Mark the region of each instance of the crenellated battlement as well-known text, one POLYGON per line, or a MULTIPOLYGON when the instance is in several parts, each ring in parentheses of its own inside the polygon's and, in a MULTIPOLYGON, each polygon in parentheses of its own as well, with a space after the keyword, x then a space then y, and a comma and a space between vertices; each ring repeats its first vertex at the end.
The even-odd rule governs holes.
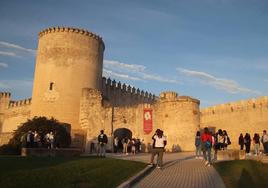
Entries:
POLYGON ((61 27, 63 26, 59 27, 60 26, 56 27, 53 27, 47 28, 43 30, 40 32, 39 33, 39 38, 40 38, 45 35, 51 33, 60 32, 75 33, 84 35, 95 39, 103 44, 103 46, 105 46, 103 41, 101 37, 98 35, 92 32, 82 29, 70 27, 61 27))
POLYGON ((216 114, 229 113, 233 112, 250 110, 255 109, 264 108, 268 108, 268 96, 263 96, 256 99, 255 98, 251 99, 234 102, 223 104, 218 105, 209 107, 201 110, 202 115, 211 115, 216 114))
POLYGON ((193 102, 198 104, 199 106, 200 102, 198 99, 195 99, 189 96, 179 96, 176 92, 172 91, 166 91, 161 93, 160 92, 159 98, 160 96, 160 100, 161 102, 172 101, 187 102, 193 102))
POLYGON ((0 92, 0 97, 10 98, 11 94, 10 92, 0 92))
POLYGON ((156 96, 153 94, 146 91, 141 90, 138 88, 137 90, 136 88, 131 86, 124 83, 122 84, 119 80, 119 82, 114 81, 116 80, 111 80, 109 77, 108 79, 104 77, 102 79, 102 92, 105 97, 110 98, 111 95, 117 95, 123 94, 128 95, 133 97, 146 99, 151 102, 156 100, 156 96))
POLYGON ((8 109, 9 107, 9 109, 12 108, 17 107, 26 106, 31 104, 31 98, 27 98, 29 99, 25 99, 17 101, 10 101, 8 109))

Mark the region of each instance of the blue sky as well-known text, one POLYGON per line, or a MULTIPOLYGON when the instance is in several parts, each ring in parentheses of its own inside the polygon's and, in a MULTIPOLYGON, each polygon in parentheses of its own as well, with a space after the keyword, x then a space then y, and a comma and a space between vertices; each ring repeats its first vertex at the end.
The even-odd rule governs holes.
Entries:
POLYGON ((168 90, 176 91, 181 95, 187 95, 201 100, 201 107, 205 107, 228 102, 268 95, 268 0, 170 0, 130 0, 84 0, 78 1, 68 0, 54 1, 50 0, 44 1, 35 0, 30 1, 0 0, 0 91, 11 91, 13 99, 21 99, 31 97, 35 58, 35 52, 38 40, 38 32, 45 28, 53 26, 67 26, 83 28, 102 36, 106 45, 104 61, 104 75, 152 93, 158 95, 161 91, 168 90))

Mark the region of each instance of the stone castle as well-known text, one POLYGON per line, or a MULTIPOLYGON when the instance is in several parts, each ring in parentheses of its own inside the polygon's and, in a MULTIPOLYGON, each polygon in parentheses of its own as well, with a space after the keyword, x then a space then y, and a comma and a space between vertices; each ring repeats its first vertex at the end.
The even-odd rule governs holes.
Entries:
POLYGON ((161 93, 159 97, 113 80, 102 77, 103 57, 105 46, 102 38, 95 34, 82 29, 63 27, 45 29, 39 33, 39 40, 36 61, 33 87, 32 98, 18 101, 12 101, 10 92, 0 92, 0 145, 8 142, 14 130, 22 123, 35 116, 54 117, 60 121, 71 125, 72 143, 74 147, 81 147, 87 150, 102 128, 109 138, 109 147, 111 148, 114 136, 122 137, 126 135, 142 139, 147 151, 152 141, 151 136, 157 128, 163 129, 168 140, 167 151, 191 151, 195 149, 194 140, 196 131, 206 126, 215 131, 220 128, 227 130, 232 141, 231 148, 238 148, 237 140, 240 133, 259 133, 268 128, 268 97, 264 97, 220 105, 199 110, 200 101, 188 96, 180 96, 176 93, 171 91, 161 93), (148 119, 150 124, 148 129, 145 124, 148 119))

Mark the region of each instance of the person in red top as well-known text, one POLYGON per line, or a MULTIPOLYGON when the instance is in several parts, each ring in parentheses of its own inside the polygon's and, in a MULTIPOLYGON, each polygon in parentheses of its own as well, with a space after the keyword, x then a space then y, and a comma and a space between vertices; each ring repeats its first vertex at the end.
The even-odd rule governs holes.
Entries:
POLYGON ((211 162, 211 156, 212 140, 212 135, 210 133, 208 128, 206 127, 205 126, 203 134, 201 135, 202 147, 203 152, 203 156, 206 162, 206 165, 209 166, 210 166, 211 162))

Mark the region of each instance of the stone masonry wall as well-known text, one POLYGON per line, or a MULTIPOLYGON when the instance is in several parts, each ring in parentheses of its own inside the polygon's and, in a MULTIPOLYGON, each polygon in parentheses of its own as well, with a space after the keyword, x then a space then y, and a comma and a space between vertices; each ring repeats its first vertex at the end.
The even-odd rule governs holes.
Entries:
POLYGON ((13 134, 11 133, 0 133, 0 146, 1 146, 8 143, 11 138, 12 138, 13 134))
POLYGON ((2 133, 5 133, 12 132, 17 129, 17 128, 21 123, 26 122, 29 117, 30 119, 31 103, 31 99, 24 99, 26 100, 15 101, 11 101, 8 108, 5 111, 4 115, 4 119, 2 129, 2 133))
POLYGON ((215 130, 222 129, 226 130, 230 138, 232 143, 229 147, 235 149, 239 148, 238 142, 238 138, 241 132, 244 136, 246 133, 250 133, 252 139, 255 133, 259 133, 261 135, 263 130, 268 129, 268 97, 261 97, 257 99, 242 100, 242 101, 225 104, 215 106, 204 109, 201 110, 201 127, 210 127, 215 130))
POLYGON ((92 89, 83 89, 83 92, 80 105, 80 124, 83 129, 87 130, 87 147, 86 151, 89 151, 90 143, 95 140, 98 135, 100 130, 104 129, 110 141, 108 145, 108 150, 112 145, 111 139, 113 138, 113 132, 120 128, 125 128, 131 130, 133 138, 139 138, 144 141, 146 148, 147 152, 152 141, 151 138, 157 128, 164 130, 164 134, 166 135, 168 140, 167 151, 189 151, 194 150, 194 135, 197 129, 199 131, 199 101, 188 97, 180 97, 170 98, 167 96, 162 96, 162 99, 152 104, 145 103, 115 107, 110 103, 104 103, 102 99, 101 94, 99 91, 92 89), (143 131, 143 112, 144 108, 150 108, 153 112, 153 129, 151 133, 147 134, 143 131))

